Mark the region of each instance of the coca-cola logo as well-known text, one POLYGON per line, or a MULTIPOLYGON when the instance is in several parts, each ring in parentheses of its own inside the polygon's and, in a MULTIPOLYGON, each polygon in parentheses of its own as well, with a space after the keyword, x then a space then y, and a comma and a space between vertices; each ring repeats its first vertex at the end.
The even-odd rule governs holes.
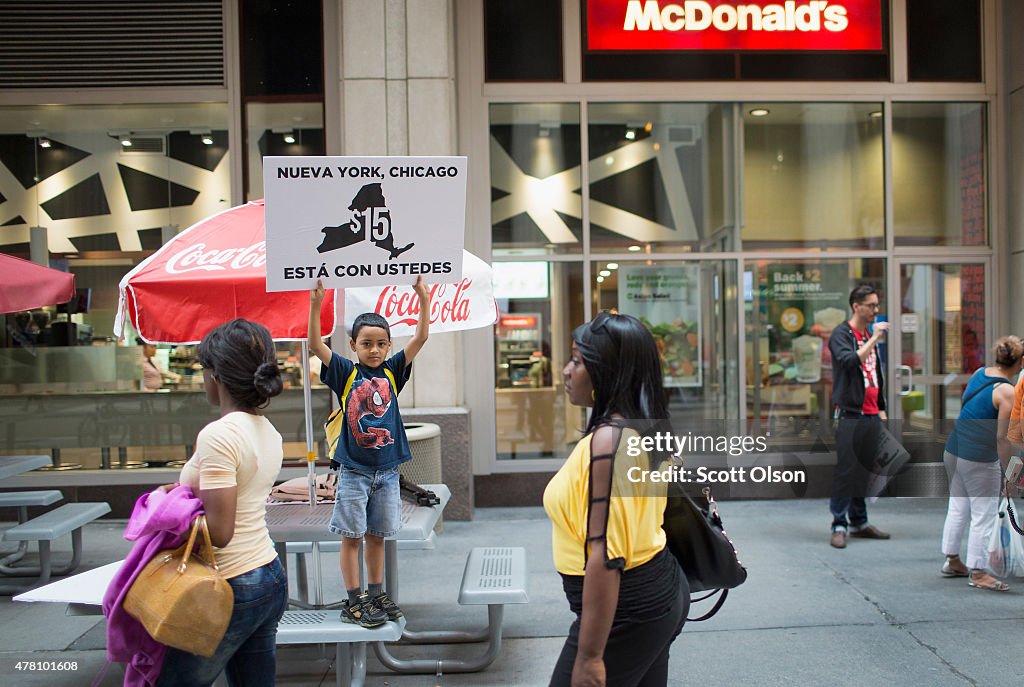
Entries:
MULTIPOLYGON (((472 284, 472 279, 464 278, 457 284, 434 284, 431 289, 431 303, 430 324, 439 323, 443 324, 468 321, 470 317, 469 301, 466 293, 472 284)), ((403 324, 413 326, 417 325, 419 314, 419 297, 410 289, 405 288, 400 292, 399 287, 389 286, 381 290, 376 302, 375 312, 385 318, 391 326, 403 324)))
POLYGON ((266 262, 265 242, 262 241, 246 247, 220 249, 212 248, 207 250, 205 243, 198 243, 188 247, 169 258, 165 266, 166 271, 171 274, 180 274, 195 271, 217 271, 231 269, 237 270, 264 266, 266 262))

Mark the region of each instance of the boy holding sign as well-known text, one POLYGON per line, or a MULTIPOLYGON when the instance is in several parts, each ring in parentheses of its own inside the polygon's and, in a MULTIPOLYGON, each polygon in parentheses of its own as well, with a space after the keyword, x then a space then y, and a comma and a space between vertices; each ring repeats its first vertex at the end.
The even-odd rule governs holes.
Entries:
POLYGON ((402 351, 387 359, 391 343, 389 324, 383 317, 373 312, 360 314, 353 323, 350 344, 359 361, 355 364, 330 350, 321 339, 320 312, 326 289, 320 280, 311 292, 308 331, 308 349, 324 363, 320 379, 338 396, 342 414, 340 435, 331 457, 333 466, 340 466, 337 497, 329 529, 342 537, 340 567, 348 598, 341 612, 341 620, 365 627, 374 627, 402 616, 402 612, 383 589, 384 539, 397 533, 401 527, 401 506, 398 466, 412 458, 396 398, 410 376, 412 362, 428 338, 430 314, 430 291, 420 275, 414 288, 419 300, 419 315, 415 333, 402 351), (368 590, 362 590, 359 575, 359 546, 365 540, 368 590))

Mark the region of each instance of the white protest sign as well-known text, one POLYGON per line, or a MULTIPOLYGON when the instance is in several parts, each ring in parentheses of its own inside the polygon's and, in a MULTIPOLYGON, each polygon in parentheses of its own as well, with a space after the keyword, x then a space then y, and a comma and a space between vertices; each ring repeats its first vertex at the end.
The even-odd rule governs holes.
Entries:
MULTIPOLYGON (((444 284, 430 284, 429 277, 423 277, 431 287, 431 305, 430 332, 435 333, 465 330, 489 326, 497 320, 497 309, 493 295, 491 266, 476 256, 464 250, 462 278, 454 283, 444 284)), ((345 288, 345 328, 348 333, 356 317, 362 313, 375 312, 387 320, 393 337, 410 336, 415 332, 419 314, 419 301, 411 286, 384 286, 386 287, 345 288)))
POLYGON ((328 288, 378 285, 413 284, 421 273, 427 283, 452 283, 462 274, 462 251, 464 243, 467 162, 465 157, 384 157, 298 156, 264 158, 267 291, 310 290, 320 278, 328 288))

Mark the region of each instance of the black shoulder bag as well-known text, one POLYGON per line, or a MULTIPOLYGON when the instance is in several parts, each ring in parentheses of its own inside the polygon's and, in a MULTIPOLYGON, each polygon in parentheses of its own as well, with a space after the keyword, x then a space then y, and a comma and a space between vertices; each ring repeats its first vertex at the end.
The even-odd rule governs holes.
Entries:
POLYGON ((710 592, 697 598, 691 597, 691 602, 703 601, 720 592, 720 596, 710 611, 697 618, 686 618, 690 621, 704 621, 715 615, 724 603, 729 590, 742 584, 747 579, 747 571, 738 559, 734 546, 727 536, 709 487, 702 489, 707 502, 707 509, 699 506, 686 494, 681 485, 669 482, 663 526, 667 537, 667 546, 677 560, 686 576, 691 592, 710 592))

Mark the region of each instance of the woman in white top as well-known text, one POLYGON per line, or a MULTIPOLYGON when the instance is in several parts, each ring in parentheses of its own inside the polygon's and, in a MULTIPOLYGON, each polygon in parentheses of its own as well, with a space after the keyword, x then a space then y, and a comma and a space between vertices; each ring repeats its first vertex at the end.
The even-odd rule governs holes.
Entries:
POLYGON ((260 410, 283 388, 270 333, 260 324, 238 318, 211 331, 201 342, 198 351, 208 402, 219 407, 220 418, 207 425, 198 435, 195 453, 182 469, 180 483, 190 486, 203 503, 219 569, 234 590, 234 609, 226 634, 212 657, 203 657, 169 648, 158 683, 160 687, 210 685, 223 670, 231 686, 260 687, 274 684, 276 663, 275 652, 277 626, 287 603, 287 581, 266 526, 266 500, 280 471, 283 458, 282 437, 260 410))

